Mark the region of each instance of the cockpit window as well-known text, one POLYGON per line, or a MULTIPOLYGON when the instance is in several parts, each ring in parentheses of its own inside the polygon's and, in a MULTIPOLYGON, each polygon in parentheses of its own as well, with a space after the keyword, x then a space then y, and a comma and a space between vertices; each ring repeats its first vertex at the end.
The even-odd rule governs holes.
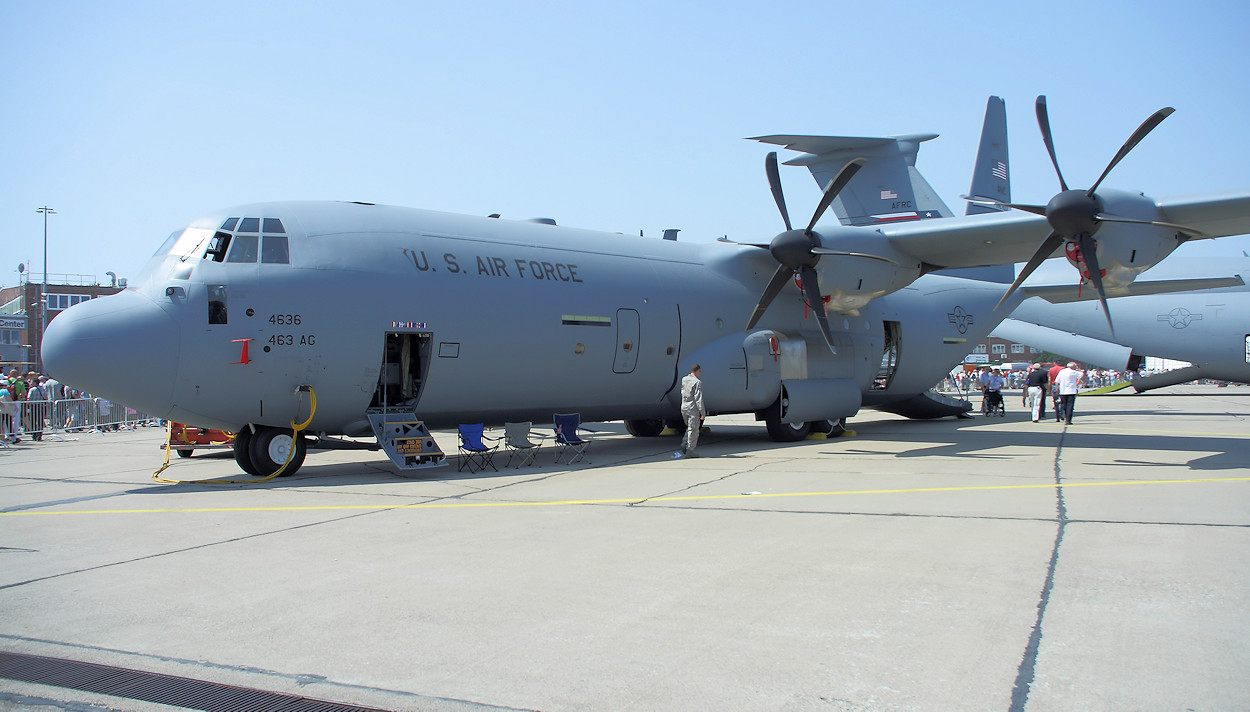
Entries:
POLYGON ((223 261, 232 238, 231 233, 218 231, 212 238, 204 255, 204 259, 209 259, 219 262, 223 261))
POLYGON ((236 236, 232 242, 230 252, 226 261, 229 263, 255 263, 257 260, 259 236, 253 235, 240 234, 236 236))
POLYGON ((257 263, 259 257, 262 264, 290 264, 288 239, 283 223, 279 218, 231 217, 224 221, 221 228, 208 241, 208 245, 202 259, 237 264, 257 263))
POLYGON ((286 264, 289 263, 288 241, 286 235, 272 235, 266 234, 263 239, 262 248, 262 263, 286 264))
POLYGON ((154 256, 162 256, 170 252, 177 241, 182 235, 184 231, 179 229, 178 231, 173 232, 154 254, 154 256))

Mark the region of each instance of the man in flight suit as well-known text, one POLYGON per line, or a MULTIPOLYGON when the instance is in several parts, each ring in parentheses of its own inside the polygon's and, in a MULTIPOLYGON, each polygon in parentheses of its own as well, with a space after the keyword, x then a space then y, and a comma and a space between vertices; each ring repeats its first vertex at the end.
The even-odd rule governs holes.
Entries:
POLYGON ((682 449, 673 455, 671 459, 676 459, 693 456, 703 421, 706 416, 701 383, 699 376, 702 368, 697 364, 693 364, 689 374, 682 379, 681 386, 681 412, 686 428, 682 449))

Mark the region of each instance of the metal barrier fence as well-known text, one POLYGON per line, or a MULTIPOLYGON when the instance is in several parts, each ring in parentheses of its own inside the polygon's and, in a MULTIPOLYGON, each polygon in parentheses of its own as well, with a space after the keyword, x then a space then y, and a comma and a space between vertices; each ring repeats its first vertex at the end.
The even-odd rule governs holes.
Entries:
POLYGON ((29 401, 5 403, 0 411, 0 437, 8 439, 19 435, 36 439, 65 432, 96 432, 118 430, 132 430, 140 426, 162 424, 158 420, 119 404, 98 398, 83 398, 52 401, 29 401))

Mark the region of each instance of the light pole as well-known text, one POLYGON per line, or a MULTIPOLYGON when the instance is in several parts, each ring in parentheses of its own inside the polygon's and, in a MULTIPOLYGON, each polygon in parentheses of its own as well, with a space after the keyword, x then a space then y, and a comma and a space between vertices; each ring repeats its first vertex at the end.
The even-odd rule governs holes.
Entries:
POLYGON ((43 373, 42 352, 42 340, 47 324, 48 303, 47 238, 47 219, 49 214, 56 214, 55 210, 45 205, 35 211, 43 215, 43 263, 44 271, 41 289, 41 302, 42 306, 41 313, 41 328, 39 333, 38 350, 38 359, 39 371, 43 373))

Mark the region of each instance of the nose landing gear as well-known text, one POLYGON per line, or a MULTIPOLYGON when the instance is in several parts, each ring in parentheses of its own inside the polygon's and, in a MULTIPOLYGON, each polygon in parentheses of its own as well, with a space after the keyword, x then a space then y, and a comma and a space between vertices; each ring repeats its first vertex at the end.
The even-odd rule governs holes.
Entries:
POLYGON ((303 463, 307 450, 306 439, 301 435, 293 436, 289 429, 266 426, 246 426, 239 431, 234 442, 234 457, 239 467, 249 474, 262 477, 269 477, 286 463, 286 468, 280 476, 288 476, 294 474, 303 463))

